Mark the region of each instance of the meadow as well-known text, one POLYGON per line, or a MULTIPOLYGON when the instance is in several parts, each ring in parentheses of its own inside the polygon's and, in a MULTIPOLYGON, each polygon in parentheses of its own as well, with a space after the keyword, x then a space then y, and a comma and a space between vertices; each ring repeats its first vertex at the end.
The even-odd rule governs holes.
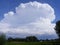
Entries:
POLYGON ((46 42, 7 42, 7 44, 5 45, 60 45, 60 42, 50 42, 44 41, 46 42))

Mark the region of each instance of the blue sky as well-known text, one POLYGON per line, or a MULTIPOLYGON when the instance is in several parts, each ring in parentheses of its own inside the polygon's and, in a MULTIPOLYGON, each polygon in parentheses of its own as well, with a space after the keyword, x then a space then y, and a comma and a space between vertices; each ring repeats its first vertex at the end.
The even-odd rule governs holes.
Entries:
POLYGON ((60 20, 60 15, 59 17, 60 13, 59 15, 60 11, 60 9, 59 11, 60 7, 59 5, 60 1, 59 3, 60 0, 4 0, 0 0, 0 21, 1 19, 0 24, 0 32, 2 32, 6 33, 7 37, 24 37, 32 35, 36 36, 40 39, 53 39, 58 38, 58 37, 54 29, 55 26, 55 22, 59 20, 60 20), (53 21, 54 23, 52 23, 53 21))
POLYGON ((14 11, 15 10, 15 6, 16 7, 21 3, 25 3, 31 1, 36 1, 44 3, 48 3, 49 4, 54 8, 55 12, 56 18, 54 22, 58 21, 59 19, 60 21, 60 9, 59 11, 60 7, 60 4, 59 6, 60 0, 0 0, 0 20, 3 19, 3 14, 8 12, 9 11, 14 11))

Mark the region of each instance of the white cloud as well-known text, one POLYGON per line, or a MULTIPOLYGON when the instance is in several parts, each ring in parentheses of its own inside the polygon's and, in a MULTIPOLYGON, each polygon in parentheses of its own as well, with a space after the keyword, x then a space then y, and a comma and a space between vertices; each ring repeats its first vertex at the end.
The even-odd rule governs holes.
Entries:
MULTIPOLYGON (((46 3, 40 3, 40 2, 36 2, 35 0, 34 2, 29 2, 29 3, 22 3, 18 7, 16 7, 16 13, 14 13, 13 11, 10 11, 10 12, 4 14, 4 17, 3 20, 0 21, 0 25, 2 25, 0 27, 1 29, 0 31, 5 32, 6 34, 8 33, 9 34, 8 32, 12 33, 12 35, 11 36, 15 34, 19 34, 21 36, 22 35, 22 37, 27 36, 27 33, 28 35, 43 35, 45 34, 52 37, 51 38, 57 38, 57 35, 56 32, 55 33, 54 26, 56 25, 51 22, 54 21, 55 18, 54 9, 49 4, 46 4, 46 3), (55 35, 53 36, 53 35, 55 35), (56 36, 54 37, 54 36, 56 36)), ((17 35, 16 36, 17 36, 17 35)), ((44 37, 44 36, 43 36, 44 37)), ((46 36, 45 37, 46 37, 46 36)))

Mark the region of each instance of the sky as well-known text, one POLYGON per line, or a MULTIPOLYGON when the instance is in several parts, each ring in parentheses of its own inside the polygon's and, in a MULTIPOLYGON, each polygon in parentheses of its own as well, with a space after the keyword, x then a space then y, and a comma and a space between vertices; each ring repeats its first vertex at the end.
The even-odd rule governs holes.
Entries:
POLYGON ((2 32, 6 33, 7 37, 24 37, 28 36, 33 35, 39 38, 40 39, 53 39, 58 38, 58 37, 54 29, 55 25, 55 22, 59 20, 60 20, 60 18, 59 14, 60 10, 59 11, 60 7, 59 5, 60 1, 60 0, 0 0, 0 32, 2 32))

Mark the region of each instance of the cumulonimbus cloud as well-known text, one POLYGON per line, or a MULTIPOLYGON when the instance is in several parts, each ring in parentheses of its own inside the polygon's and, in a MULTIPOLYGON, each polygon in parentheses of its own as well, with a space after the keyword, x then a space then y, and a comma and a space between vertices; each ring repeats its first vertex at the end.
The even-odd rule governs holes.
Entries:
MULTIPOLYGON (((11 36, 14 37, 14 34, 16 37, 19 37, 17 35, 19 35, 20 37, 29 36, 29 35, 35 35, 36 36, 36 35, 40 35, 41 36, 41 35, 46 35, 42 37, 46 37, 47 36, 48 37, 48 39, 53 39, 53 38, 57 38, 57 35, 54 29, 55 24, 51 22, 54 21, 55 18, 54 9, 49 4, 46 4, 46 3, 40 3, 40 2, 34 1, 34 2, 22 3, 18 7, 17 6, 15 12, 11 11, 10 12, 4 14, 4 18, 0 21, 0 24, 1 26, 0 26, 0 31, 6 33, 6 34, 11 36), (50 37, 48 37, 49 35, 50 37), (47 36, 48 35, 48 36, 47 36)), ((42 39, 42 38, 41 39, 42 39)))

